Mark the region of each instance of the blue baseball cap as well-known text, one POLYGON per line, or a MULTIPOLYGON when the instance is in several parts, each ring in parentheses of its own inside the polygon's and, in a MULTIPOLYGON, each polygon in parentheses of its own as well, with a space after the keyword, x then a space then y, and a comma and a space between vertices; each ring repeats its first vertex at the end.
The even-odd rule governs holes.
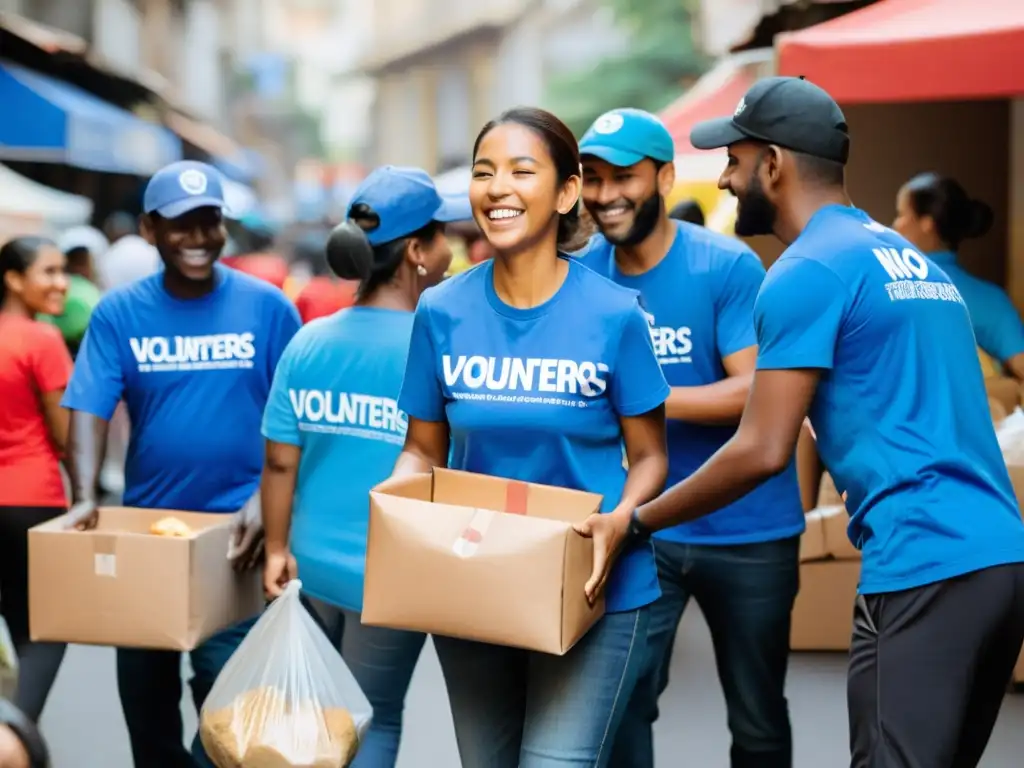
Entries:
POLYGON ((440 194, 428 173, 417 168, 386 165, 377 168, 368 175, 355 191, 349 205, 348 216, 355 205, 364 203, 379 217, 379 226, 365 234, 373 246, 393 241, 417 231, 432 221, 447 222, 463 221, 473 219, 468 197, 464 195, 446 197, 440 194))
POLYGON ((587 131, 580 142, 579 150, 581 155, 591 155, 619 167, 629 167, 647 158, 664 163, 672 162, 675 157, 674 140, 661 120, 649 112, 631 108, 623 108, 610 111, 599 117, 587 131))
POLYGON ((196 161, 179 161, 166 166, 153 175, 146 186, 143 198, 143 209, 145 213, 156 213, 165 218, 174 219, 200 207, 215 207, 224 211, 226 207, 221 173, 211 165, 196 161))

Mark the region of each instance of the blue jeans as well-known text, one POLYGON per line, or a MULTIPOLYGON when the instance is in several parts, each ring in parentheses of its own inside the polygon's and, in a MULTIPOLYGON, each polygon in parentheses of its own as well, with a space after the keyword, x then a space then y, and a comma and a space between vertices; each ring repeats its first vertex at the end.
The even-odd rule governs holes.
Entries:
POLYGON ((654 765, 652 727, 658 716, 658 699, 667 687, 671 655, 680 619, 691 596, 697 601, 710 629, 732 737, 731 768, 792 768, 792 740, 788 706, 784 691, 789 653, 791 613, 799 584, 799 536, 783 540, 731 546, 705 546, 656 540, 655 549, 663 596, 651 607, 648 658, 616 740, 612 763, 617 768, 650 768, 654 765))
POLYGON ((643 664, 650 609, 605 615, 564 657, 438 636, 433 639, 444 674, 463 768, 550 768, 565 766, 600 768, 619 765, 611 761, 611 746, 643 664))
MULTIPOLYGON (((190 755, 183 744, 180 702, 182 694, 181 673, 181 656, 180 652, 119 648, 117 652, 117 669, 118 687, 136 768, 215 768, 205 753, 198 735, 194 739, 190 755)), ((219 673, 256 621, 255 617, 213 636, 189 653, 194 674, 190 684, 195 707, 199 713, 219 673)))
POLYGON ((343 610, 306 596, 305 600, 336 647, 340 648, 342 656, 373 708, 373 718, 351 768, 394 768, 399 751, 405 699, 414 670, 426 639, 425 634, 362 625, 358 614, 343 610))

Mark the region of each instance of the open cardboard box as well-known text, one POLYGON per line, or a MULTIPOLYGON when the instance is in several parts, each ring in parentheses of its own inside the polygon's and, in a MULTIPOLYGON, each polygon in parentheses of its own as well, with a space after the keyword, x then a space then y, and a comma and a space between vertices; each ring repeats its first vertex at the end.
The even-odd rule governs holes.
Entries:
POLYGON ((432 473, 387 480, 370 493, 370 511, 362 620, 364 624, 431 633, 561 655, 565 654, 604 613, 603 600, 590 607, 583 589, 592 571, 593 543, 575 532, 571 525, 600 510, 600 495, 446 469, 435 469, 432 473))
POLYGON ((100 507, 97 527, 89 531, 64 530, 61 517, 29 530, 29 592, 31 640, 187 651, 224 629, 259 613, 264 604, 259 572, 236 573, 226 557, 233 524, 230 515, 116 507, 100 507), (194 535, 188 538, 171 538, 150 534, 151 524, 169 515, 189 525, 194 535))

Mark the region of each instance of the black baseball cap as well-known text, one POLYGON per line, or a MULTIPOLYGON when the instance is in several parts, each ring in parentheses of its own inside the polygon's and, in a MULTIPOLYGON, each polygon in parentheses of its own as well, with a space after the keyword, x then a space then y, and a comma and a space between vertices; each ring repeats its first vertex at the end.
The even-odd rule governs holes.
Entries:
POLYGON ((809 155, 846 164, 849 153, 849 137, 845 118, 838 104, 825 90, 800 77, 771 77, 757 81, 744 95, 732 116, 703 121, 692 128, 689 139, 695 148, 705 150, 722 148, 743 140, 762 141, 809 155))

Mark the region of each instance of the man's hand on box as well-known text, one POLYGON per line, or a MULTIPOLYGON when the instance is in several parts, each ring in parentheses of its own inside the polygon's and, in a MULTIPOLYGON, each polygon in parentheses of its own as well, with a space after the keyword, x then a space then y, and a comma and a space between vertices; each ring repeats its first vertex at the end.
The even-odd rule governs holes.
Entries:
POLYGON ((64 525, 65 529, 73 529, 82 531, 92 529, 97 525, 98 519, 98 510, 96 502, 91 500, 86 500, 74 503, 64 518, 64 525))
POLYGON ((232 535, 229 544, 227 556, 237 571, 244 571, 255 567, 263 553, 264 540, 260 498, 258 491, 234 516, 232 535))
POLYGON ((289 551, 279 552, 268 551, 264 565, 264 583, 265 595, 269 601, 282 595, 287 584, 298 576, 297 562, 289 551))
POLYGON ((582 523, 573 526, 578 533, 593 540, 594 548, 593 571, 590 579, 584 587, 588 600, 592 605, 600 597, 605 586, 609 572, 623 545, 629 528, 631 510, 617 510, 609 514, 594 514, 582 523))

